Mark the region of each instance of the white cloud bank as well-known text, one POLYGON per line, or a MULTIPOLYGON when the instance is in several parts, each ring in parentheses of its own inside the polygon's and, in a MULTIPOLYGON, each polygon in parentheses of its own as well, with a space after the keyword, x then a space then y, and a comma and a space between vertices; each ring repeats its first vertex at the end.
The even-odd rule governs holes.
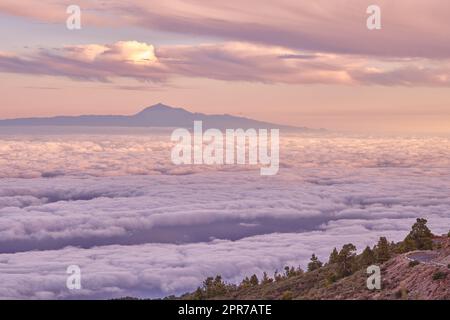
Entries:
POLYGON ((449 173, 450 141, 444 138, 395 139, 387 138, 352 138, 337 136, 290 136, 282 138, 280 174, 274 177, 261 177, 258 170, 246 167, 176 167, 170 164, 170 147, 167 136, 137 135, 84 135, 58 136, 1 136, 0 143, 0 298, 110 298, 128 295, 155 297, 192 290, 207 276, 220 273, 229 281, 237 281, 246 275, 279 269, 286 264, 305 264, 313 251, 324 260, 333 247, 352 241, 360 248, 374 243, 379 236, 386 235, 391 240, 401 240, 417 217, 427 217, 434 232, 446 233, 450 225, 449 173), (66 267, 75 263, 82 267, 84 290, 74 293, 65 289, 66 267))
POLYGON ((199 286, 206 276, 221 274, 229 281, 237 282, 247 275, 255 273, 260 274, 264 271, 272 272, 276 269, 280 270, 285 264, 296 265, 306 262, 313 251, 324 259, 329 253, 330 247, 352 242, 360 247, 375 242, 379 234, 387 235, 392 240, 404 235, 412 220, 403 222, 393 226, 391 222, 387 223, 388 229, 372 231, 359 225, 360 221, 350 221, 351 226, 333 227, 328 231, 293 234, 271 234, 246 238, 239 241, 217 240, 211 242, 179 245, 169 244, 150 244, 126 246, 106 246, 87 249, 67 248, 62 250, 6 254, 0 255, 0 298, 51 299, 91 298, 111 298, 124 296, 155 297, 189 291, 199 286), (82 291, 71 291, 66 288, 66 268, 72 264, 80 265, 82 272, 82 291))

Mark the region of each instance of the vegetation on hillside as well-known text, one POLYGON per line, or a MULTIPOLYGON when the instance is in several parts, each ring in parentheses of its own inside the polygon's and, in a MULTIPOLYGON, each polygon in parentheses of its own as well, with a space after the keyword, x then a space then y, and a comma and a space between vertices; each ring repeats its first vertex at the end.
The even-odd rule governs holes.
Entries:
MULTIPOLYGON (((365 269, 371 265, 382 265, 400 254, 418 250, 433 250, 433 235, 427 225, 427 219, 417 219, 410 232, 403 241, 397 243, 389 242, 386 237, 381 237, 376 245, 372 247, 367 246, 359 255, 355 245, 351 243, 343 245, 341 249, 334 248, 329 256, 328 262, 324 263, 313 253, 305 271, 299 267, 286 266, 282 272, 275 271, 272 278, 265 272, 260 279, 254 274, 243 279, 240 284, 229 284, 223 281, 222 276, 208 277, 195 292, 187 293, 179 298, 184 299, 194 300, 215 299, 240 299, 244 298, 259 299, 283 299, 287 300, 296 298, 307 299, 319 298, 319 293, 322 289, 330 287, 340 280, 351 276, 357 273, 360 277, 365 276, 365 269)), ((432 276, 436 280, 445 279, 445 275, 441 273, 432 276)), ((415 267, 416 263, 409 263, 409 269, 415 267)))

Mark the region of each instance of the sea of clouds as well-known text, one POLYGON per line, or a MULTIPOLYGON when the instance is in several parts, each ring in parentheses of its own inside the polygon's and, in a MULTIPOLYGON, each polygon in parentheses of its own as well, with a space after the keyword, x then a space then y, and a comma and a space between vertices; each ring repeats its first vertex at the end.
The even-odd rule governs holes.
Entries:
POLYGON ((280 173, 272 177, 260 176, 258 167, 232 166, 174 166, 170 161, 170 135, 166 132, 149 131, 145 132, 42 134, 0 132, 0 298, 67 299, 77 298, 100 299, 128 296, 159 297, 186 292, 199 286, 205 277, 220 274, 229 282, 236 282, 248 275, 281 270, 285 265, 304 266, 313 252, 325 261, 333 247, 352 242, 360 249, 374 244, 381 235, 395 241, 402 240, 417 217, 427 217, 431 229, 437 234, 449 232, 450 222, 450 138, 410 138, 301 134, 282 135, 280 150, 280 173), (67 290, 66 284, 68 265, 80 265, 82 272, 82 290, 67 290))

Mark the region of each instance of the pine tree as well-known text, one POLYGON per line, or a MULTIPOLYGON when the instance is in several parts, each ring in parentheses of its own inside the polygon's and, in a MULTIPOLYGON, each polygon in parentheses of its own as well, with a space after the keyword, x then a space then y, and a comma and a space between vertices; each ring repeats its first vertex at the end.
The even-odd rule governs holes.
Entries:
POLYGON ((376 262, 376 259, 374 251, 368 246, 367 246, 360 256, 360 260, 359 263, 361 268, 363 268, 372 265, 376 262))
POLYGON ((283 278, 283 277, 278 271, 277 269, 274 274, 274 280, 277 282, 281 281, 283 278))
POLYGON ((214 279, 212 278, 214 277, 207 277, 203 282, 203 288, 205 292, 208 292, 209 289, 212 288, 214 279))
POLYGON ((416 246, 415 241, 411 240, 413 239, 408 239, 404 238, 406 239, 400 243, 399 246, 399 253, 404 253, 416 250, 416 246))
POLYGON ((380 238, 376 247, 375 250, 376 261, 379 263, 383 263, 389 260, 391 256, 390 247, 389 243, 386 238, 387 237, 380 237, 380 238))
POLYGON ((310 272, 318 269, 322 267, 323 264, 318 258, 315 254, 312 254, 312 256, 309 263, 308 262, 307 270, 310 272))
POLYGON ((247 277, 245 277, 242 281, 240 285, 240 287, 246 288, 251 286, 250 281, 251 280, 247 277))
POLYGON ((204 298, 203 291, 199 286, 196 291, 195 291, 193 296, 193 300, 203 300, 204 298))
POLYGON ((293 267, 285 266, 284 271, 285 269, 285 274, 283 275, 287 278, 289 278, 296 275, 295 268, 293 267))
POLYGON ((413 247, 412 251, 413 250, 432 250, 433 243, 432 240, 433 234, 427 226, 427 220, 422 218, 418 218, 415 223, 412 227, 412 229, 403 242, 409 243, 409 247, 413 247))
POLYGON ((300 267, 302 266, 298 266, 296 270, 295 271, 295 275, 299 276, 300 275, 304 274, 304 272, 302 268, 300 267))
POLYGON ((356 262, 356 247, 352 244, 351 243, 343 246, 341 250, 338 255, 338 269, 337 274, 339 278, 345 277, 350 275, 357 269, 356 262))
POLYGON ((335 247, 330 255, 328 264, 331 264, 338 263, 338 256, 339 254, 336 248, 335 247))
POLYGON ((214 286, 214 294, 216 295, 220 295, 225 294, 227 290, 227 286, 220 275, 217 275, 215 279, 213 284, 214 286))
MULTIPOLYGON (((219 296, 225 294, 227 291, 227 285, 222 281, 222 277, 218 274, 215 278, 211 277, 206 278, 203 283, 203 290, 201 290, 204 295, 208 298, 219 296)), ((196 294, 200 294, 200 290, 199 292, 196 292, 196 294)))
POLYGON ((263 274, 263 277, 261 281, 261 284, 265 284, 272 283, 273 281, 273 279, 268 277, 268 275, 265 271, 263 274))
POLYGON ((249 281, 251 286, 257 286, 259 285, 259 281, 257 276, 254 274, 253 274, 250 279, 250 281, 249 281))

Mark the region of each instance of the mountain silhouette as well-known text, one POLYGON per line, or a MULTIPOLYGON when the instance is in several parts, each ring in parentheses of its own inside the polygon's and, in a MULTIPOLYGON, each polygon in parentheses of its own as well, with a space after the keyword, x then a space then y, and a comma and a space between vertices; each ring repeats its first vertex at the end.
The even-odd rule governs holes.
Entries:
POLYGON ((231 128, 229 129, 238 128, 246 129, 250 128, 261 129, 269 129, 273 128, 295 130, 310 130, 303 127, 293 127, 254 120, 247 118, 234 116, 226 114, 220 115, 209 115, 201 113, 193 113, 181 108, 175 108, 159 103, 143 110, 136 114, 128 116, 122 115, 93 115, 71 116, 60 116, 41 118, 25 118, 0 120, 0 126, 78 126, 101 127, 171 127, 192 128, 194 121, 203 121, 203 128, 216 128, 220 129, 231 128))

